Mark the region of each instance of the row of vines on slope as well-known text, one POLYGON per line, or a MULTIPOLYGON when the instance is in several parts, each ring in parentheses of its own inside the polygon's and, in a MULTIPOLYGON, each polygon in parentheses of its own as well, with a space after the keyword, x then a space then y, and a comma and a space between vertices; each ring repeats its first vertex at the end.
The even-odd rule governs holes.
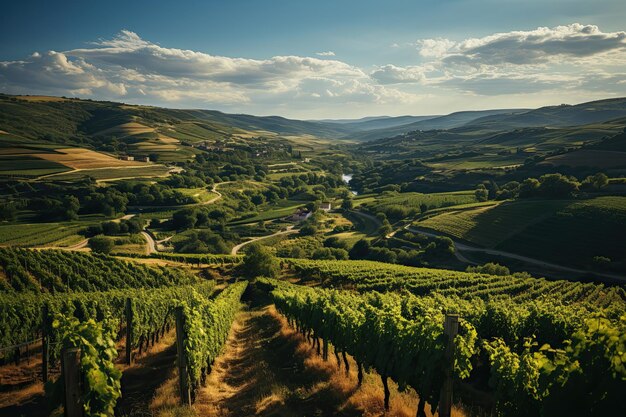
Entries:
POLYGON ((12 294, 29 292, 36 293, 54 293, 76 291, 102 291, 123 288, 152 288, 164 286, 183 285, 198 282, 198 278, 182 269, 155 267, 122 261, 106 255, 54 250, 36 250, 13 248, 0 248, 0 293, 12 294))
MULTIPOLYGON (((509 346, 503 338, 482 334, 468 321, 460 320, 461 331, 455 339, 454 375, 460 379, 467 378, 475 367, 487 366, 490 386, 494 389, 499 414, 509 416, 537 415, 542 416, 606 416, 611 411, 617 415, 626 414, 626 406, 621 397, 626 390, 626 314, 616 321, 597 315, 586 317, 581 324, 558 349, 546 344, 540 345, 531 338, 527 338, 519 345, 509 346)), ((308 288, 274 280, 263 279, 261 283, 268 286, 278 309, 302 332, 313 332, 314 337, 324 339, 324 344, 331 343, 339 350, 351 354, 359 364, 374 368, 385 379, 390 376, 401 386, 412 386, 420 397, 418 415, 423 415, 424 400, 436 408, 445 365, 442 361, 444 350, 443 321, 444 311, 452 312, 454 305, 438 305, 433 298, 391 293, 381 294, 374 292, 363 294, 340 290, 308 288)))
MULTIPOLYGON (((387 377, 393 378, 400 386, 411 386, 420 396, 419 410, 423 416, 426 401, 430 404, 434 412, 438 404, 446 367, 445 353, 448 337, 444 333, 444 314, 430 305, 421 304, 417 298, 403 298, 394 294, 383 295, 376 293, 364 295, 343 291, 306 288, 274 280, 260 280, 273 288, 272 295, 277 308, 291 320, 301 332, 313 332, 313 337, 324 339, 324 354, 326 358, 329 341, 338 350, 352 355, 358 363, 360 376, 362 367, 373 368, 381 375, 384 386, 387 387, 387 377)), ((468 377, 472 369, 470 359, 475 353, 476 331, 469 323, 460 320, 460 331, 455 340, 454 374, 460 378, 468 377)), ((385 405, 388 406, 388 390, 385 389, 385 405)))
MULTIPOLYGON (((82 322, 92 319, 98 322, 105 320, 115 321, 118 330, 124 325, 126 300, 131 299, 133 337, 130 342, 133 348, 140 347, 155 335, 160 334, 173 323, 173 309, 182 301, 187 301, 200 294, 208 299, 215 287, 214 281, 207 281, 202 284, 148 289, 113 290, 109 291, 60 294, 41 294, 0 295, 0 347, 22 343, 40 336, 42 329, 50 335, 53 342, 59 339, 56 330, 50 327, 52 321, 48 321, 44 330, 43 306, 47 307, 48 315, 52 317, 59 314, 75 318, 82 322)), ((52 359, 58 357, 59 350, 55 349, 51 351, 52 359)))
POLYGON ((229 286, 212 300, 197 294, 182 302, 182 316, 184 324, 184 352, 187 371, 186 374, 188 379, 184 385, 191 388, 191 398, 195 400, 195 392, 200 385, 205 383, 207 374, 211 372, 211 366, 221 351, 226 341, 235 316, 240 307, 240 300, 248 284, 247 280, 229 286))
MULTIPOLYGON (((160 294, 154 291, 145 293, 144 305, 149 305, 150 313, 142 315, 149 318, 152 311, 160 310, 161 318, 169 315, 177 308, 183 311, 185 324, 182 337, 184 344, 183 354, 188 367, 189 383, 194 387, 198 387, 223 347, 240 304, 240 300, 248 282, 241 282, 228 287, 212 300, 206 291, 199 292, 193 289, 184 292, 160 294), (161 298, 165 294, 169 299, 152 300, 153 297, 161 298)), ((99 417, 113 415, 115 406, 122 393, 121 388, 121 373, 114 363, 117 353, 115 346, 115 336, 118 323, 115 319, 107 318, 96 321, 92 318, 83 321, 71 315, 57 313, 52 324, 63 349, 79 348, 79 366, 83 382, 79 389, 80 401, 85 417, 99 417)), ((62 405, 63 394, 68 382, 62 377, 53 383, 46 384, 51 405, 62 405)), ((102 312, 109 306, 101 305, 102 312)), ((144 308, 144 314, 149 310, 144 308)))

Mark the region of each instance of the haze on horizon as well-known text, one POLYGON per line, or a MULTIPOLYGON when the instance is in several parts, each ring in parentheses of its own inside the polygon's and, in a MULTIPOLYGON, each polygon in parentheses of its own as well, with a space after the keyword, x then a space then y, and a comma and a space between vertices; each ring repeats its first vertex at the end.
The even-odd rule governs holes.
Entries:
POLYGON ((314 3, 274 1, 268 6, 260 2, 239 0, 227 3, 187 1, 156 7, 147 2, 92 4, 73 2, 61 5, 40 1, 5 4, 0 30, 0 93, 61 95, 167 107, 215 109, 227 112, 282 116, 301 119, 358 118, 367 116, 444 114, 456 111, 495 108, 518 108, 580 102, 626 95, 626 10, 620 0, 581 1, 561 0, 545 4, 541 1, 452 0, 428 4, 405 0, 384 1, 319 1, 314 3))

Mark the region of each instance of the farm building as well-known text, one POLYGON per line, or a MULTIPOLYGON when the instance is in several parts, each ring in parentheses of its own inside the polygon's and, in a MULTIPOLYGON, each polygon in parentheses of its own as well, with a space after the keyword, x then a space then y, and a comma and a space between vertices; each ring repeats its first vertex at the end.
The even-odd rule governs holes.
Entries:
POLYGON ((120 160, 129 161, 134 161, 134 157, 129 155, 124 155, 119 157, 120 160))
POLYGON ((290 216, 290 221, 291 220, 295 222, 299 222, 307 220, 312 214, 312 212, 307 209, 297 209, 295 213, 294 214, 290 216))
POLYGON ((332 208, 332 204, 329 202, 324 202, 320 204, 320 209, 326 212, 329 212, 332 208))
POLYGON ((143 157, 138 157, 137 160, 143 162, 150 162, 150 158, 147 156, 141 156, 143 157))

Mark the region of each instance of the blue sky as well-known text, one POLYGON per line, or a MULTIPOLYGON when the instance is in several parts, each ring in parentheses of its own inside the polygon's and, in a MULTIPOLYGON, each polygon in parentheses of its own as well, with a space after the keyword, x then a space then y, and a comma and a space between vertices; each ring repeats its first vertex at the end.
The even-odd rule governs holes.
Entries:
POLYGON ((25 1, 3 4, 0 25, 0 92, 66 95, 174 107, 207 108, 258 114, 276 114, 298 118, 355 117, 386 114, 392 115, 446 113, 459 110, 504 107, 532 107, 626 95, 626 9, 621 0, 551 0, 499 0, 275 1, 181 1, 175 2, 119 1, 25 1))

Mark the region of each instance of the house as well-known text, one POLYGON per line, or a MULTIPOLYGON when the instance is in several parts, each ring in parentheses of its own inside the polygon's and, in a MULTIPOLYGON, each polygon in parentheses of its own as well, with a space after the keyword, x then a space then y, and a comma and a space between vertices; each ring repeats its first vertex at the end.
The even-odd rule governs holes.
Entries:
POLYGON ((320 204, 320 209, 326 212, 327 212, 331 211, 332 207, 332 204, 329 202, 324 202, 320 204))
POLYGON ((312 212, 305 208, 300 208, 296 210, 294 214, 290 216, 290 220, 295 222, 299 222, 307 220, 312 214, 312 212))
POLYGON ((150 158, 147 156, 141 156, 143 157, 138 157, 137 160, 143 162, 150 162, 150 158))
POLYGON ((129 161, 134 161, 134 157, 133 156, 125 155, 124 156, 120 156, 119 158, 120 160, 129 161))
POLYGON ((310 158, 304 158, 302 162, 306 163, 310 163, 311 159, 310 161, 310 158))

